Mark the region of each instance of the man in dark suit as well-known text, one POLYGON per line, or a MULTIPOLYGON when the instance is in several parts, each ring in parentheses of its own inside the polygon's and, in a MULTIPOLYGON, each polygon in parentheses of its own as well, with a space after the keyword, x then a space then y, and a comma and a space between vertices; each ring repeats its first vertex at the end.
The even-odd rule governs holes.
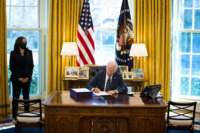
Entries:
POLYGON ((96 93, 100 92, 101 91, 106 91, 110 94, 113 95, 119 93, 127 93, 127 88, 123 81, 122 77, 119 71, 116 70, 118 70, 118 66, 115 61, 111 61, 107 64, 106 69, 106 71, 101 71, 96 75, 92 78, 88 84, 87 88, 96 93))

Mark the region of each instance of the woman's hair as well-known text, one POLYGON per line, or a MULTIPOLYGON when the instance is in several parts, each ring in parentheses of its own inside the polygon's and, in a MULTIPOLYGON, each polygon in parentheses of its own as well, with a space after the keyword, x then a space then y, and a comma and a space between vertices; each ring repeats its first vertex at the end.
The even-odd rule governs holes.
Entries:
POLYGON ((14 45, 14 51, 18 51, 20 47, 20 46, 23 42, 23 39, 27 39, 25 37, 21 36, 17 38, 14 45))

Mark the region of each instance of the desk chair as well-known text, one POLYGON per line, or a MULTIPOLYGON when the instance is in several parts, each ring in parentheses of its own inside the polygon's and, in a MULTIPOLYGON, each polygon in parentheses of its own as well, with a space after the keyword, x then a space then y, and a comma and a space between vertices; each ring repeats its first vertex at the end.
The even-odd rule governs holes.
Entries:
POLYGON ((194 127, 195 114, 196 106, 197 103, 196 102, 184 103, 179 103, 170 101, 168 102, 167 119, 167 133, 169 133, 169 129, 182 130, 188 130, 191 132, 189 133, 193 133, 194 127))
POLYGON ((15 99, 12 101, 19 105, 18 110, 16 112, 15 119, 14 124, 15 122, 15 132, 17 133, 21 133, 21 128, 24 127, 39 127, 41 131, 44 124, 43 119, 44 121, 44 115, 42 115, 42 110, 41 99, 27 100, 23 100, 15 99), (26 105, 29 104, 29 111, 25 111, 24 109, 25 104, 26 105))

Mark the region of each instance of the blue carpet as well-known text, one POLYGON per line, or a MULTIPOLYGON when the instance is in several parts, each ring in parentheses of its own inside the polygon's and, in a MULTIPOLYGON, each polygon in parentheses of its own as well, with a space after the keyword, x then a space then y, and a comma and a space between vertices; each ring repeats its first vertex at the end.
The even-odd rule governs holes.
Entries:
MULTIPOLYGON (((189 133, 189 131, 176 131, 178 130, 174 131, 176 130, 171 130, 170 133, 189 133)), ((200 133, 200 131, 194 131, 194 133, 200 133)))
MULTIPOLYGON (((38 128, 23 128, 22 131, 22 133, 45 133, 43 128, 42 131, 38 128)), ((11 129, 1 130, 0 129, 0 133, 14 133, 14 128, 9 128, 11 129)), ((171 130, 170 133, 190 133, 187 131, 175 131, 171 130)), ((200 131, 196 131, 193 133, 200 133, 200 131)))
MULTIPOLYGON (((45 133, 44 130, 45 129, 35 128, 23 128, 21 133, 45 133)), ((14 128, 9 128, 11 129, 0 130, 0 133, 15 133, 15 132, 14 128)))

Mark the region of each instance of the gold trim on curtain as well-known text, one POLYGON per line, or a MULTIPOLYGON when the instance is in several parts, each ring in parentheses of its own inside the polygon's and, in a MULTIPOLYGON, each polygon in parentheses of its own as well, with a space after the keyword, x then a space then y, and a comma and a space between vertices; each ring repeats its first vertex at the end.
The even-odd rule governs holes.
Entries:
POLYGON ((48 58, 49 62, 48 69, 48 94, 56 90, 63 90, 64 88, 63 78, 64 76, 64 69, 67 64, 67 63, 69 59, 71 63, 72 61, 72 65, 75 66, 76 64, 76 58, 72 57, 61 57, 60 53, 62 48, 62 43, 65 42, 70 41, 77 42, 77 32, 79 17, 83 0, 50 0, 50 8, 49 15, 50 13, 49 24, 49 40, 48 44, 49 50, 48 58))
POLYGON ((8 84, 7 75, 7 56, 6 39, 7 35, 6 34, 6 0, 0 0, 0 117, 1 115, 0 120, 5 117, 8 116, 10 110, 9 107, 10 107, 9 104, 8 89, 7 82, 8 84))
POLYGON ((143 68, 145 76, 145 80, 146 78, 148 80, 148 84, 157 84, 157 83, 162 85, 162 89, 161 92, 163 95, 165 100, 169 99, 170 92, 169 94, 170 88, 170 5, 170 0, 135 0, 134 9, 134 24, 135 42, 140 43, 145 43, 147 48, 148 54, 148 55, 147 59, 140 59, 140 68, 143 68))

